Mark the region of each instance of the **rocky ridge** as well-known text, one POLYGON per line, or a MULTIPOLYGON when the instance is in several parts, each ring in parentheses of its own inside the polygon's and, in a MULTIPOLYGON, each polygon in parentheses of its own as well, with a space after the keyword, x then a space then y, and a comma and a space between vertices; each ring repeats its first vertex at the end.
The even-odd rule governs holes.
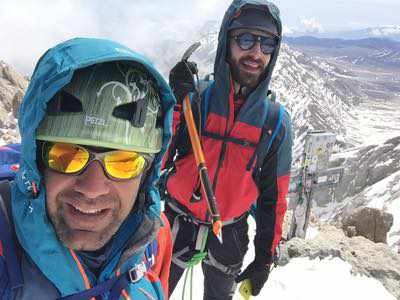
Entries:
POLYGON ((350 238, 345 235, 342 230, 330 225, 320 225, 318 229, 319 233, 313 239, 304 239, 294 238, 285 243, 281 249, 282 252, 279 264, 284 265, 290 262, 290 259, 297 257, 303 257, 326 259, 337 257, 349 263, 352 267, 353 274, 361 274, 366 276, 375 278, 381 282, 389 292, 393 294, 398 299, 400 299, 400 256, 392 251, 386 244, 380 243, 375 243, 361 236, 358 236, 350 238))
POLYGON ((20 138, 17 123, 19 107, 28 85, 28 80, 19 74, 11 67, 4 62, 0 60, 0 135, 0 144, 11 143, 18 142, 20 138))

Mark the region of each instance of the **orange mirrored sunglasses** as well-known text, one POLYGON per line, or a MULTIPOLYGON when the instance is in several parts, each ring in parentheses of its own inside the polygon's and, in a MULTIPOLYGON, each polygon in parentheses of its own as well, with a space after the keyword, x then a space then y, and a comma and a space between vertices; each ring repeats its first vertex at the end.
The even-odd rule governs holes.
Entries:
POLYGON ((88 166, 91 162, 95 160, 99 161, 107 177, 114 180, 128 180, 136 177, 143 173, 146 168, 149 164, 149 158, 146 158, 145 155, 133 151, 115 150, 100 153, 91 151, 83 146, 75 144, 44 142, 42 148, 42 159, 45 165, 52 170, 64 174, 78 175, 82 173, 88 166))

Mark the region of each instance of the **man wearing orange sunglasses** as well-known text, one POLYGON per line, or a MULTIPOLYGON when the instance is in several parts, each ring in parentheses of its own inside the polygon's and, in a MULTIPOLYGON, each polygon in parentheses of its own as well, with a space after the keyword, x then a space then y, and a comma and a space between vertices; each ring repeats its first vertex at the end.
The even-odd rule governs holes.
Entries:
MULTIPOLYGON (((8 299, 167 299, 168 279, 171 256, 171 240, 166 219, 160 215, 160 197, 155 185, 160 173, 161 160, 171 135, 171 120, 174 98, 166 82, 144 57, 115 42, 97 39, 73 39, 60 44, 46 52, 37 65, 21 107, 19 121, 22 140, 22 159, 19 172, 11 185, 11 204, 4 197, 3 201, 9 209, 11 239, 1 235, 0 268, 5 287, 0 294, 8 299)), ((0 221, 5 222, 4 212, 1 208, 0 221)))

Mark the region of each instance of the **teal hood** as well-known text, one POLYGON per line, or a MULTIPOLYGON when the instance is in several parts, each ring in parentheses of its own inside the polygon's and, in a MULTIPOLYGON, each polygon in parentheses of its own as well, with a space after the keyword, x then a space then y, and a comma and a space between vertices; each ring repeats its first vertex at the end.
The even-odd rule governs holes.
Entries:
MULTIPOLYGON (((146 58, 118 43, 103 39, 76 38, 62 43, 50 49, 41 57, 36 66, 29 86, 20 108, 19 123, 22 144, 21 153, 22 159, 19 172, 12 186, 12 210, 17 235, 22 247, 47 278, 56 286, 62 296, 71 294, 85 289, 84 283, 69 251, 58 240, 51 223, 46 214, 45 191, 36 161, 36 130, 45 116, 48 101, 62 88, 70 82, 76 70, 100 63, 114 61, 132 61, 143 65, 153 76, 157 82, 162 103, 163 115, 163 139, 161 151, 156 155, 152 172, 146 179, 143 185, 143 189, 146 195, 150 200, 143 215, 132 213, 125 222, 129 225, 128 231, 120 228, 115 239, 123 245, 135 229, 139 228, 144 219, 158 221, 160 210, 160 197, 156 187, 156 183, 159 177, 162 158, 167 148, 171 135, 172 110, 175 103, 175 99, 168 85, 160 74, 146 58)), ((106 280, 111 274, 118 261, 113 261, 101 278, 106 280)), ((131 265, 143 257, 143 251, 139 251, 132 259, 128 260, 131 265)), ((121 257, 121 250, 115 257, 121 257)))
MULTIPOLYGON (((226 12, 224 17, 222 23, 218 38, 218 45, 214 67, 214 70, 216 87, 212 96, 214 101, 225 101, 228 99, 230 88, 230 68, 227 60, 228 38, 228 28, 241 9, 248 7, 256 7, 260 9, 268 10, 275 21, 279 36, 282 36, 282 27, 279 10, 273 3, 263 0, 234 0, 226 12)), ((276 49, 272 55, 263 80, 251 94, 247 100, 249 102, 257 101, 259 99, 264 99, 267 93, 273 70, 274 69, 279 52, 281 43, 281 38, 276 49)))

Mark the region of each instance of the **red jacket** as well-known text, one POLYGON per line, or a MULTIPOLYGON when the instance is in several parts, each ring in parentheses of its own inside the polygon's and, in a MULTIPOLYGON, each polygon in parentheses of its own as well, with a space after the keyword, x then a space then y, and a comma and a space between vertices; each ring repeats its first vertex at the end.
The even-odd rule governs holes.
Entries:
MULTIPOLYGON (((282 232, 282 224, 287 205, 286 198, 290 176, 291 150, 292 143, 290 117, 285 113, 281 128, 271 148, 263 166, 259 182, 254 181, 254 164, 250 171, 246 169, 248 163, 253 154, 260 139, 263 123, 250 117, 255 110, 260 116, 267 108, 267 101, 260 101, 254 104, 255 109, 245 102, 239 112, 238 116, 234 116, 234 108, 233 91, 230 92, 228 112, 221 112, 218 104, 210 103, 209 111, 201 137, 202 144, 208 170, 214 189, 220 214, 223 221, 229 221, 239 217, 250 210, 251 205, 257 202, 257 227, 259 248, 264 248, 270 258, 273 254, 276 246, 280 240, 282 232), (251 112, 246 116, 247 110, 251 112)), ((181 140, 177 145, 178 153, 174 168, 167 180, 166 186, 169 196, 190 211, 193 216, 202 221, 210 221, 206 203, 202 190, 199 189, 200 183, 193 153, 189 145, 187 153, 183 148, 188 148, 181 140), (199 201, 194 200, 193 195, 197 191, 201 191, 201 197, 199 201)), ((176 123, 179 119, 179 113, 176 112, 174 119, 176 123)), ((189 143, 187 136, 185 143, 189 143)))

